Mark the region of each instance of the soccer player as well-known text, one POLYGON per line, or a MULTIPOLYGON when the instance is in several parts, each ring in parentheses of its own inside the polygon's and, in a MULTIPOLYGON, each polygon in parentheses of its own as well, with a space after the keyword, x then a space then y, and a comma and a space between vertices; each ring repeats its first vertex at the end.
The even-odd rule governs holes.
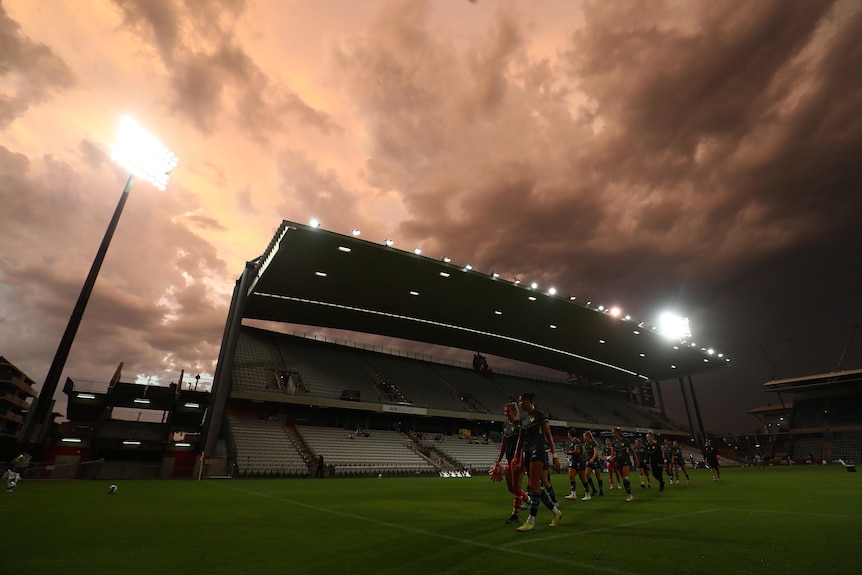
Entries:
POLYGON ((586 459, 583 445, 578 438, 574 428, 570 428, 567 433, 569 441, 569 449, 564 449, 564 453, 570 456, 570 460, 568 472, 570 481, 571 493, 564 498, 576 501, 578 500, 576 485, 576 478, 579 478, 585 492, 585 496, 589 496, 590 492, 586 478, 586 459))
POLYGON ((691 485, 690 477, 686 471, 683 451, 678 441, 674 440, 672 444, 671 453, 671 464, 672 468, 675 472, 675 484, 679 486, 679 472, 682 471, 686 478, 686 484, 691 485))
POLYGON ((663 441, 662 451, 664 462, 665 470, 668 476, 670 485, 674 484, 673 483, 672 454, 672 445, 669 439, 665 438, 663 441))
POLYGON ((609 477, 610 489, 614 490, 614 477, 616 476, 617 481, 616 481, 618 489, 622 489, 622 482, 617 464, 612 458, 613 448, 612 442, 610 438, 605 438, 605 446, 602 452, 602 455, 607 467, 607 472, 609 477))
POLYGON ((705 441, 703 453, 707 464, 710 469, 713 481, 720 480, 719 455, 715 447, 711 443, 711 441, 708 437, 705 441))
POLYGON ((603 497, 603 484, 601 476, 602 465, 599 453, 598 445, 590 431, 585 431, 583 435, 583 446, 586 462, 586 476, 592 495, 589 490, 581 500, 590 500, 596 493, 596 489, 591 474, 595 473, 599 487, 598 494, 603 497))
POLYGON ((622 477, 622 482, 627 494, 626 501, 630 503, 633 499, 628 475, 632 465, 637 466, 638 462, 631 448, 631 444, 628 439, 623 438, 620 427, 613 428, 614 439, 611 460, 615 463, 618 471, 622 477))
POLYGON ((559 472, 560 466, 559 458, 556 453, 548 417, 533 404, 534 393, 524 392, 519 397, 519 405, 522 413, 519 422, 520 427, 514 463, 516 468, 520 467, 522 463, 527 470, 529 483, 530 509, 530 516, 517 530, 521 532, 527 532, 534 528, 540 501, 553 513, 553 518, 549 526, 556 527, 563 514, 552 502, 548 494, 541 489, 543 473, 549 466, 548 455, 545 449, 545 441, 550 448, 554 468, 559 472))
POLYGON ((637 464, 641 489, 651 487, 649 473, 649 458, 643 441, 639 438, 636 438, 633 450, 637 464))
POLYGON ((648 459, 652 472, 653 477, 655 477, 659 483, 659 492, 665 490, 665 483, 663 477, 664 459, 661 445, 656 440, 653 433, 649 432, 646 435, 646 450, 648 454, 648 459))
POLYGON ((502 439, 498 456, 495 462, 495 468, 500 465, 501 460, 505 455, 506 461, 504 472, 508 490, 514 495, 513 508, 512 514, 505 524, 519 524, 519 512, 524 501, 529 501, 529 497, 522 489, 523 469, 513 467, 512 463, 515 459, 516 449, 519 434, 518 407, 516 403, 511 402, 504 405, 504 414, 506 418, 502 432, 502 439))

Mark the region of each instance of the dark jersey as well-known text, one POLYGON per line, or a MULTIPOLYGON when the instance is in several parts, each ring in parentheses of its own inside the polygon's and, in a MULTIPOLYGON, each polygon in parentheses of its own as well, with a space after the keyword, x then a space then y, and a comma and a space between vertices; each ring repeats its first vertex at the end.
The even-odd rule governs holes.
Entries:
POLYGON ((645 447, 650 462, 654 469, 657 467, 661 467, 664 461, 664 457, 661 445, 656 442, 648 442, 645 447))
POLYGON ((631 445, 629 440, 624 437, 613 442, 613 448, 615 456, 615 461, 618 466, 632 466, 631 445))
POLYGON ((515 457, 515 451, 519 433, 519 421, 511 422, 504 422, 502 433, 502 441, 504 448, 504 454, 508 462, 511 462, 515 457))
POLYGON ((570 454, 571 460, 571 465, 580 464, 580 469, 583 469, 583 466, 586 462, 584 447, 580 440, 576 438, 570 442, 570 446, 569 451, 573 452, 570 454))
POLYGON ((536 453, 543 453, 545 449, 543 426, 545 422, 549 421, 546 415, 538 409, 534 409, 533 413, 524 413, 521 417, 519 423, 521 431, 522 442, 522 446, 525 452, 536 453))
POLYGON ((649 456, 645 445, 641 445, 639 448, 636 444, 632 449, 637 459, 639 467, 644 468, 648 467, 649 463, 649 456))
POLYGON ((612 453, 612 447, 610 447, 606 446, 602 448, 601 453, 602 457, 604 460, 608 460, 612 453))
POLYGON ((583 444, 583 449, 586 461, 588 465, 596 465, 600 463, 599 459, 598 450, 598 445, 593 439, 592 441, 588 441, 583 444), (596 457, 594 461, 590 461, 594 458, 592 457, 596 457))
POLYGON ((717 451, 715 447, 711 445, 704 446, 703 454, 706 460, 713 467, 717 465, 718 461, 718 455, 717 451))
POLYGON ((684 458, 683 451, 681 447, 671 447, 671 462, 678 464, 684 464, 684 458))

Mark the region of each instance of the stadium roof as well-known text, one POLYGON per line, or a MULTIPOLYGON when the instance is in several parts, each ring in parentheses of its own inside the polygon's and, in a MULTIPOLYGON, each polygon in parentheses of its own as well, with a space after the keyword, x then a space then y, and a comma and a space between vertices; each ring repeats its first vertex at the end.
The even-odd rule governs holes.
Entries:
POLYGON ((486 353, 577 375, 594 382, 629 384, 651 379, 659 381, 712 371, 727 365, 727 360, 697 348, 673 342, 631 321, 612 316, 579 303, 469 269, 388 246, 284 220, 264 254, 253 262, 256 267, 243 314, 244 318, 350 330, 486 353))
POLYGON ((822 389, 843 389, 848 388, 858 390, 862 384, 862 370, 847 370, 845 371, 835 372, 769 381, 763 385, 763 391, 770 392, 805 392, 822 389))

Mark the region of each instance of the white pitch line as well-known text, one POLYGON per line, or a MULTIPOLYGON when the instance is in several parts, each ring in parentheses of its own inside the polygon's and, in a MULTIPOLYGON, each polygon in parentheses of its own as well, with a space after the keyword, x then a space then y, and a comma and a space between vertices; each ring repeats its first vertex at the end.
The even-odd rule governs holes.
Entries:
POLYGON ((837 514, 814 512, 794 511, 755 509, 747 509, 727 508, 723 510, 738 512, 747 512, 768 513, 781 514, 796 515, 815 516, 837 518, 843 518, 858 519, 859 515, 837 514))
MULTIPOLYGON (((392 523, 315 506, 300 502, 271 495, 247 490, 218 483, 211 483, 220 487, 233 490, 255 496, 262 497, 307 508, 315 511, 327 513, 396 529, 409 531, 419 534, 483 548, 497 552, 502 552, 547 561, 551 561, 565 565, 589 568, 601 567, 603 572, 620 575, 640 575, 638 573, 612 569, 597 563, 586 563, 567 558, 558 558, 542 554, 523 551, 511 548, 512 543, 508 543, 504 546, 495 545, 447 535, 403 525, 392 523)), ((537 541, 535 537, 525 535, 524 542, 537 541)))
POLYGON ((668 516, 664 516, 647 519, 604 527, 589 529, 579 529, 574 532, 561 533, 538 538, 533 538, 529 541, 520 541, 511 545, 515 545, 537 541, 546 541, 570 537, 580 537, 587 534, 598 533, 606 531, 610 531, 621 528, 626 528, 659 521, 671 520, 694 515, 713 512, 723 510, 720 508, 712 508, 698 511, 668 516))

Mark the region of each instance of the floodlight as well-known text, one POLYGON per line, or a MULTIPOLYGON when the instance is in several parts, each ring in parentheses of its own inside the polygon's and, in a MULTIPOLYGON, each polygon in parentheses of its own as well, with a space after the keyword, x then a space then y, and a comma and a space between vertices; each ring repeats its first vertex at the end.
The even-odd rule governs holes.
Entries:
POLYGON ((537 289, 538 287, 538 283, 536 282, 532 282, 530 285, 531 288, 533 289, 537 289))
POLYGON ((128 170, 136 177, 148 181, 161 190, 165 190, 170 174, 178 163, 178 157, 156 138, 141 127, 135 120, 128 116, 123 116, 120 120, 120 126, 115 143, 112 147, 112 158, 128 170))
POLYGON ((557 292, 556 288, 555 287, 551 287, 548 292, 550 296, 551 295, 555 295, 557 292))
POLYGON ((415 247, 413 251, 415 255, 421 255, 422 251, 420 247, 415 247))
POLYGON ((53 397, 101 267, 135 179, 145 179, 161 190, 165 189, 171 172, 178 165, 178 158, 156 138, 147 132, 130 117, 126 116, 120 119, 120 126, 115 143, 111 146, 113 158, 130 172, 119 200, 73 310, 39 394, 32 405, 20 437, 22 445, 42 445, 46 430, 50 428, 49 421, 52 410, 53 397))
POLYGON ((394 245, 394 241, 388 238, 383 240, 385 241, 383 242, 387 247, 391 247, 394 245))
POLYGON ((609 309, 610 316, 611 315, 615 317, 619 317, 621 315, 621 311, 619 307, 615 306, 614 306, 609 309))
POLYGON ((353 229, 352 231, 351 229, 351 234, 355 237, 357 237, 361 235, 361 231, 358 229, 353 229))
POLYGON ((659 333, 669 339, 676 340, 682 340, 691 336, 691 333, 688 319, 669 312, 663 312, 658 319, 658 323, 659 333))
POLYGON ((319 228, 320 226, 320 221, 315 218, 314 218, 310 220, 309 225, 310 227, 315 228, 319 228))

